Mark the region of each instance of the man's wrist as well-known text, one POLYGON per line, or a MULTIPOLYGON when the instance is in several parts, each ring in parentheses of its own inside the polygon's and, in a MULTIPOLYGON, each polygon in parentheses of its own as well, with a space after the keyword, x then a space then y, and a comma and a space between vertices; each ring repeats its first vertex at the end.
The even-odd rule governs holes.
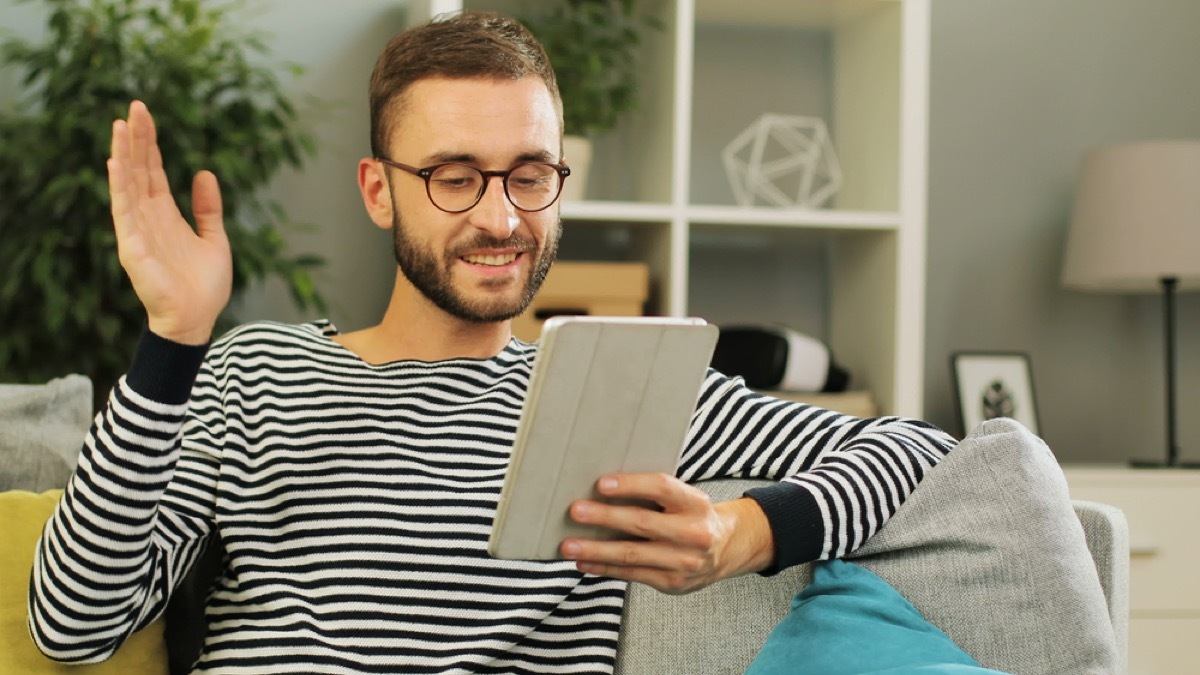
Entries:
POLYGON ((730 532, 730 540, 726 548, 727 564, 726 577, 757 572, 770 568, 774 563, 776 554, 773 534, 767 516, 755 500, 743 497, 718 504, 714 507, 725 521, 730 532))
POLYGON ((196 347, 207 346, 211 339, 213 331, 213 326, 185 328, 171 325, 170 323, 157 320, 152 317, 147 319, 147 328, 154 335, 177 344, 196 347))
POLYGON ((141 395, 158 402, 176 405, 184 403, 188 400, 194 381, 208 349, 208 344, 190 345, 177 342, 158 335, 146 326, 139 339, 131 366, 125 379, 129 387, 141 395))

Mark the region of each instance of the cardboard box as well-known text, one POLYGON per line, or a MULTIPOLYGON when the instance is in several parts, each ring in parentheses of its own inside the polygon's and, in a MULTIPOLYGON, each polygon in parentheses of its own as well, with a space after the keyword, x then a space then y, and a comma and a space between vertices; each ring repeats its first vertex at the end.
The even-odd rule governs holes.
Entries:
POLYGON ((514 336, 526 341, 537 341, 544 320, 557 315, 629 316, 642 315, 649 291, 649 269, 644 263, 626 263, 561 261, 555 263, 538 293, 527 310, 512 321, 514 336))

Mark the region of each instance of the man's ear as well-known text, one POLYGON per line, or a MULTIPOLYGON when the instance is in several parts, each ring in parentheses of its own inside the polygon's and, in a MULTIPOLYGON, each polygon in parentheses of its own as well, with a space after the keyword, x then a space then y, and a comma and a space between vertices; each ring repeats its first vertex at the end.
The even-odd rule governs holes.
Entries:
POLYGON ((382 229, 390 229, 393 224, 393 203, 384 165, 379 161, 369 158, 360 159, 358 167, 358 183, 367 213, 373 222, 382 229))

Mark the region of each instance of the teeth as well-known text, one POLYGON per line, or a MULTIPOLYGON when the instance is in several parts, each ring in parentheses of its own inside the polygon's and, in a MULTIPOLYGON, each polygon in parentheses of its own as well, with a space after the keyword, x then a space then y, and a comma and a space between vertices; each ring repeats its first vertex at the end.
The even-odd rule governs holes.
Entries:
POLYGON ((514 261, 518 255, 515 252, 502 255, 466 255, 463 259, 470 263, 491 266, 501 266, 506 265, 514 261))

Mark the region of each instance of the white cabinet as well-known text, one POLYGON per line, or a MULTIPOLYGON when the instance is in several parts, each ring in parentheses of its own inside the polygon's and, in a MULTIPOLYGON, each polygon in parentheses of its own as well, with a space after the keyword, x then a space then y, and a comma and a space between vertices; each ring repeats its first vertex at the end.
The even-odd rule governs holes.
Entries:
POLYGON ((1200 585, 1194 581, 1200 565, 1200 537, 1196 536, 1195 517, 1200 511, 1200 471, 1109 467, 1067 466, 1065 472, 1072 497, 1114 505, 1125 511, 1130 531, 1130 675, 1182 675, 1197 672, 1191 647, 1200 633, 1200 585))
MULTIPOLYGON (((715 323, 783 323, 829 342, 835 358, 853 374, 852 388, 869 390, 883 413, 922 416, 929 4, 929 0, 642 0, 639 5, 662 20, 665 30, 644 35, 639 109, 615 131, 596 139, 587 201, 563 203, 562 258, 589 260, 634 260, 648 263, 651 271, 650 313, 702 316, 715 323), (820 210, 737 205, 720 156, 725 145, 764 112, 821 117, 828 126, 843 172, 843 184, 833 201, 820 210)), ((465 7, 518 13, 530 0, 466 0, 465 7)), ((435 0, 432 11, 455 9, 460 2, 435 0)))

